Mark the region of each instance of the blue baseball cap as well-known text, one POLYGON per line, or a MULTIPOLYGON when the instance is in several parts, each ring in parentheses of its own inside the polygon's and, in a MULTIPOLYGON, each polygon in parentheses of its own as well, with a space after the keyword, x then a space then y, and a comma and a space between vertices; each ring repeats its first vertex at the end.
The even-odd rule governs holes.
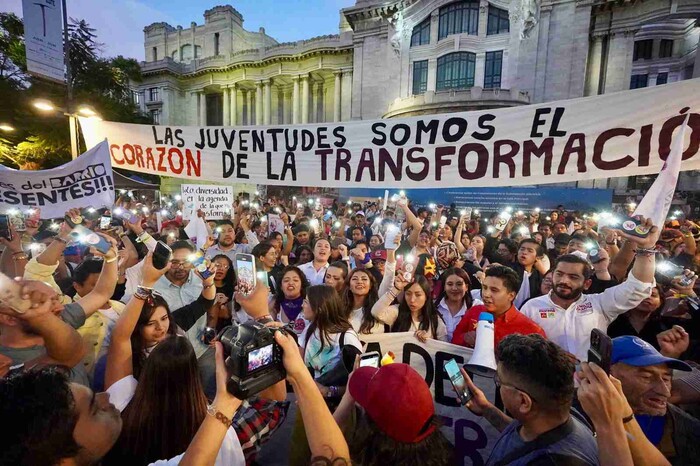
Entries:
POLYGON ((692 371, 691 367, 683 361, 677 359, 666 357, 660 353, 651 345, 638 337, 632 336, 623 336, 612 339, 613 345, 611 364, 622 363, 638 367, 650 366, 662 364, 666 364, 672 369, 684 371, 692 371))

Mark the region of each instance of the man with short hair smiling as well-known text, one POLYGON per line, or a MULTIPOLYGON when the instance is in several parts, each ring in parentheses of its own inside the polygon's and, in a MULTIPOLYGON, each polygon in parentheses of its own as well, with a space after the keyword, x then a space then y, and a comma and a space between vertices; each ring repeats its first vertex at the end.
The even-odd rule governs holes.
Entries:
POLYGON ((539 335, 509 335, 497 346, 498 366, 494 380, 505 407, 511 418, 490 403, 482 391, 473 383, 463 368, 462 373, 466 383, 473 396, 466 406, 473 413, 486 419, 502 434, 496 442, 486 463, 487 466, 574 465, 598 465, 598 448, 593 434, 582 422, 572 415, 570 411, 574 393, 574 364, 561 348, 539 335))
POLYGON ((188 257, 195 252, 194 246, 188 241, 181 240, 175 243, 171 246, 172 250, 172 256, 170 261, 171 267, 155 284, 154 290, 160 293, 172 311, 179 309, 197 300, 201 294, 203 288, 202 281, 196 276, 188 257))
POLYGON ((236 254, 241 253, 251 253, 253 247, 259 243, 258 239, 251 231, 248 225, 247 221, 241 221, 241 225, 248 240, 248 244, 241 243, 235 244, 236 233, 233 223, 229 220, 221 220, 217 227, 219 231, 218 243, 208 248, 206 252, 206 258, 211 259, 217 255, 224 254, 234 262, 236 254))
POLYGON ((664 356, 648 343, 637 337, 631 336, 622 336, 613 339, 613 345, 611 374, 620 380, 625 397, 633 411, 639 425, 649 441, 658 448, 673 465, 697 464, 700 452, 700 422, 669 402, 673 375, 672 370, 691 371, 690 365, 679 360, 664 356))
POLYGON ((486 270, 481 292, 481 298, 484 304, 471 307, 456 326, 451 342, 463 346, 474 347, 476 339, 476 329, 480 314, 485 311, 494 315, 494 332, 495 346, 508 335, 516 333, 521 334, 539 334, 545 337, 545 332, 535 323, 517 310, 513 303, 520 285, 520 281, 515 271, 506 266, 491 266, 486 270))
POLYGON ((592 329, 597 328, 604 331, 617 316, 635 307, 651 295, 654 284, 655 258, 654 246, 659 235, 659 229, 642 219, 650 229, 649 236, 642 238, 619 232, 637 246, 636 258, 632 269, 626 281, 619 285, 609 288, 598 294, 583 294, 591 285, 592 270, 588 261, 573 254, 567 254, 558 258, 554 266, 553 287, 549 294, 531 300, 524 304, 520 311, 542 327, 550 339, 580 360, 585 361, 590 344, 590 334, 592 329))

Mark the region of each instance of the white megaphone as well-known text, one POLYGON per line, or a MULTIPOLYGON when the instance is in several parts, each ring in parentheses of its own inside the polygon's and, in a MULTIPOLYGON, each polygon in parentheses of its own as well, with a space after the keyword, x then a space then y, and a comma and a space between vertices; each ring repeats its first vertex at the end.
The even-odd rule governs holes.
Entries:
POLYGON ((494 320, 493 315, 487 312, 481 312, 479 318, 476 331, 476 338, 474 350, 472 356, 469 361, 464 367, 466 371, 485 377, 493 377, 497 368, 495 356, 494 343, 494 320))

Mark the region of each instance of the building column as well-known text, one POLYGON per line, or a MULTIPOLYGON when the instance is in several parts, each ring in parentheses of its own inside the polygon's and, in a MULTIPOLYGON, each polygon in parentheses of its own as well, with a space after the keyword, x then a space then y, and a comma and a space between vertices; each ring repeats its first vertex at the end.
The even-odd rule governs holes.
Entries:
POLYGON ((230 126, 230 89, 224 86, 223 91, 223 126, 230 126))
POLYGON ((293 76, 292 79, 293 83, 292 104, 292 123, 297 125, 300 121, 299 108, 300 101, 299 103, 300 97, 300 88, 299 84, 300 76, 293 76))
POLYGON ((610 37, 608 49, 607 66, 605 78, 605 84, 603 93, 629 90, 634 46, 634 37, 637 30, 630 29, 617 31, 610 37))
POLYGON ((262 81, 263 89, 263 124, 267 125, 271 124, 271 82, 268 78, 267 80, 262 81))
POLYGON ((342 86, 343 91, 341 94, 341 98, 342 102, 341 107, 341 121, 350 120, 352 116, 352 99, 353 79, 352 81, 353 74, 352 70, 343 70, 342 80, 346 82, 342 86))
POLYGON ((605 40, 605 36, 601 35, 593 35, 590 40, 591 42, 589 50, 588 63, 585 80, 584 89, 584 96, 589 96, 598 95, 600 83, 602 64, 603 66, 603 41, 605 40))
POLYGON ((230 125, 233 126, 237 125, 238 122, 237 117, 237 84, 232 84, 229 89, 230 107, 230 125))
POLYGON ((693 78, 697 78, 700 77, 700 38, 698 39, 698 43, 695 54, 696 53, 694 66, 693 73, 693 78))
POLYGON ((335 71, 334 74, 335 78, 334 93, 334 114, 334 122, 338 122, 341 121, 341 101, 342 95, 341 91, 342 87, 342 71, 335 71))
POLYGON ((308 123, 309 119, 309 85, 310 87, 309 78, 310 78, 309 73, 301 77, 302 81, 301 111, 301 123, 304 124, 308 123))
POLYGON ((263 85, 262 81, 256 82, 255 105, 255 125, 263 125, 263 85))
POLYGON ((282 124, 288 124, 292 123, 292 91, 286 88, 283 92, 283 100, 284 104, 283 111, 283 119, 282 124))
POLYGON ((199 126, 206 126, 206 95, 203 90, 198 93, 199 99, 199 126))
POLYGON ((171 124, 170 117, 170 101, 171 97, 170 92, 170 88, 161 88, 162 98, 162 103, 160 125, 167 125, 171 124))
POLYGON ((254 119, 255 111, 254 107, 255 101, 255 90, 248 90, 248 117, 247 124, 250 125, 254 125, 254 119))

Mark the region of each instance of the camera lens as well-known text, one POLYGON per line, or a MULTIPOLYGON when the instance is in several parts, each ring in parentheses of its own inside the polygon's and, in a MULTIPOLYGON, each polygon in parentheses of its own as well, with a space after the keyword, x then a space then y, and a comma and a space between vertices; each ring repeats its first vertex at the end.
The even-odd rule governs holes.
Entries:
POLYGON ((225 357, 230 355, 234 340, 236 339, 238 332, 238 326, 226 326, 219 334, 218 339, 222 344, 225 357))

